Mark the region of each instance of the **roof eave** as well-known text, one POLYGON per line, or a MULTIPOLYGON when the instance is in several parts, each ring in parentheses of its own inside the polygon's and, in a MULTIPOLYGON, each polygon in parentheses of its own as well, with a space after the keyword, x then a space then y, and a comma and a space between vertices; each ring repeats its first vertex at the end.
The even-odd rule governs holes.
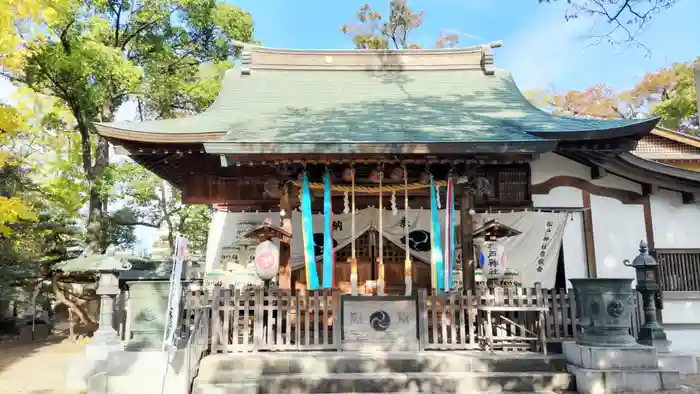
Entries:
POLYGON ((669 139, 673 141, 692 146, 696 148, 700 148, 700 138, 691 135, 685 134, 658 126, 657 126, 652 130, 652 134, 660 137, 669 139))
POLYGON ((655 117, 617 127, 591 130, 584 130, 560 132, 530 132, 530 134, 542 138, 546 138, 557 139, 561 141, 574 141, 597 140, 613 139, 622 137, 641 136, 651 134, 654 128, 660 120, 660 117, 655 117))
POLYGON ((138 142, 155 143, 167 143, 171 144, 186 143, 201 143, 208 141, 216 140, 226 135, 226 131, 218 132, 203 132, 181 133, 164 133, 135 130, 130 130, 116 127, 109 123, 94 123, 96 129, 98 134, 104 137, 119 140, 138 142))
POLYGON ((552 151, 557 148, 557 140, 536 140, 534 141, 485 141, 463 142, 405 142, 383 143, 363 143, 342 141, 310 143, 259 142, 228 142, 220 141, 204 142, 205 152, 212 154, 308 154, 326 152, 333 154, 450 154, 481 153, 488 154, 523 153, 534 154, 552 151))
POLYGON ((618 156, 618 160, 630 165, 654 172, 659 174, 697 183, 698 187, 700 187, 700 173, 695 171, 690 170, 646 159, 630 153, 623 153, 618 156))

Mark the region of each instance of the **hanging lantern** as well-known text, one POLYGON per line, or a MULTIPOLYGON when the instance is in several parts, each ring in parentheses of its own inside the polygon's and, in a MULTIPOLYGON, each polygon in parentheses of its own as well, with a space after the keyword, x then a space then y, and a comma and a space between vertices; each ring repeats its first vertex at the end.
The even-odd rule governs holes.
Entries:
POLYGON ((419 181, 421 185, 422 184, 426 185, 430 184, 430 175, 428 172, 424 172, 422 173, 421 173, 419 181))
POLYGON ((347 168, 345 169, 344 169, 342 174, 342 178, 344 182, 349 183, 352 181, 352 170, 351 168, 347 168))
POLYGON ((276 179, 268 179, 264 184, 264 197, 267 198, 279 198, 281 195, 281 193, 278 180, 276 179))
POLYGON ((383 172, 378 168, 372 171, 370 175, 370 180, 375 183, 380 183, 383 177, 383 172))
POLYGON ((392 171, 390 175, 390 179, 395 182, 402 181, 404 177, 403 169, 400 167, 395 167, 392 171))

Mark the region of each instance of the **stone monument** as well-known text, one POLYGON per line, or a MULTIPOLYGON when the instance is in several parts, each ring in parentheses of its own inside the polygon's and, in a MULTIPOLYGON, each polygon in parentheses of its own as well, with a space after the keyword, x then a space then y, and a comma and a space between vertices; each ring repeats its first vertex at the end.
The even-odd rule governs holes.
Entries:
POLYGON ((637 391, 653 392, 668 389, 677 389, 680 385, 679 371, 663 370, 658 367, 658 358, 654 347, 639 345, 629 331, 631 326, 631 312, 634 307, 634 294, 631 286, 633 279, 614 279, 571 279, 576 305, 576 311, 582 332, 577 341, 564 343, 563 350, 569 372, 576 376, 577 392, 596 394, 637 391))
POLYGON ((341 298, 342 332, 342 346, 344 350, 409 351, 415 351, 419 350, 418 333, 417 296, 374 296, 370 297, 345 295, 341 298))

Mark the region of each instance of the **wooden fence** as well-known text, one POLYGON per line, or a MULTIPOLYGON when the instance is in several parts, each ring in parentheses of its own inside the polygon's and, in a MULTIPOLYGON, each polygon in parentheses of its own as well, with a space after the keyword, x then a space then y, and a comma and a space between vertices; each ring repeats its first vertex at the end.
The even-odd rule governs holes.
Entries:
MULTIPOLYGON (((190 327, 201 309, 211 304, 211 322, 212 352, 239 352, 307 350, 337 350, 341 349, 340 304, 340 291, 336 289, 311 291, 279 290, 268 291, 260 289, 248 292, 230 288, 216 288, 219 293, 218 299, 214 299, 212 292, 189 292, 186 297, 183 327, 190 327)), ((543 329, 548 343, 556 343, 576 339, 579 333, 578 322, 575 314, 576 308, 572 294, 564 289, 552 290, 537 288, 498 288, 474 294, 470 291, 462 294, 430 295, 423 289, 418 292, 419 341, 421 349, 472 349, 480 347, 479 326, 479 305, 502 305, 506 310, 501 313, 502 323, 493 326, 494 339, 509 343, 503 350, 521 349, 528 335, 543 329), (538 315, 526 312, 528 306, 545 306, 544 327, 540 327, 538 315)), ((636 297, 630 325, 631 333, 636 336, 643 318, 639 297, 636 297)))

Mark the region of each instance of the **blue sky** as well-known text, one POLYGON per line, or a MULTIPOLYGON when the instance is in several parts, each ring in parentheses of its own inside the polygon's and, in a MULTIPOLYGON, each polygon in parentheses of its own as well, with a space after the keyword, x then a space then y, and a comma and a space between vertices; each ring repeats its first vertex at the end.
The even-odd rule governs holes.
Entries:
MULTIPOLYGON (((536 0, 408 0, 409 5, 415 10, 425 10, 424 24, 413 37, 414 41, 426 46, 432 46, 442 30, 463 33, 463 45, 474 45, 503 39, 504 47, 495 50, 496 65, 512 72, 521 89, 556 87, 558 90, 583 89, 598 83, 604 83, 616 89, 628 89, 646 73, 677 61, 689 61, 700 55, 700 0, 679 0, 676 6, 658 15, 639 37, 652 52, 648 57, 644 50, 633 48, 624 50, 606 45, 591 46, 587 37, 592 29, 600 28, 589 19, 580 19, 570 22, 564 21, 565 4, 538 5, 536 0)), ((308 0, 300 1, 278 0, 232 0, 231 2, 252 13, 255 22, 256 36, 265 46, 304 49, 335 49, 352 47, 352 41, 338 30, 344 24, 353 22, 355 13, 366 0, 308 0)), ((390 0, 368 1, 377 10, 385 10, 390 0)))

